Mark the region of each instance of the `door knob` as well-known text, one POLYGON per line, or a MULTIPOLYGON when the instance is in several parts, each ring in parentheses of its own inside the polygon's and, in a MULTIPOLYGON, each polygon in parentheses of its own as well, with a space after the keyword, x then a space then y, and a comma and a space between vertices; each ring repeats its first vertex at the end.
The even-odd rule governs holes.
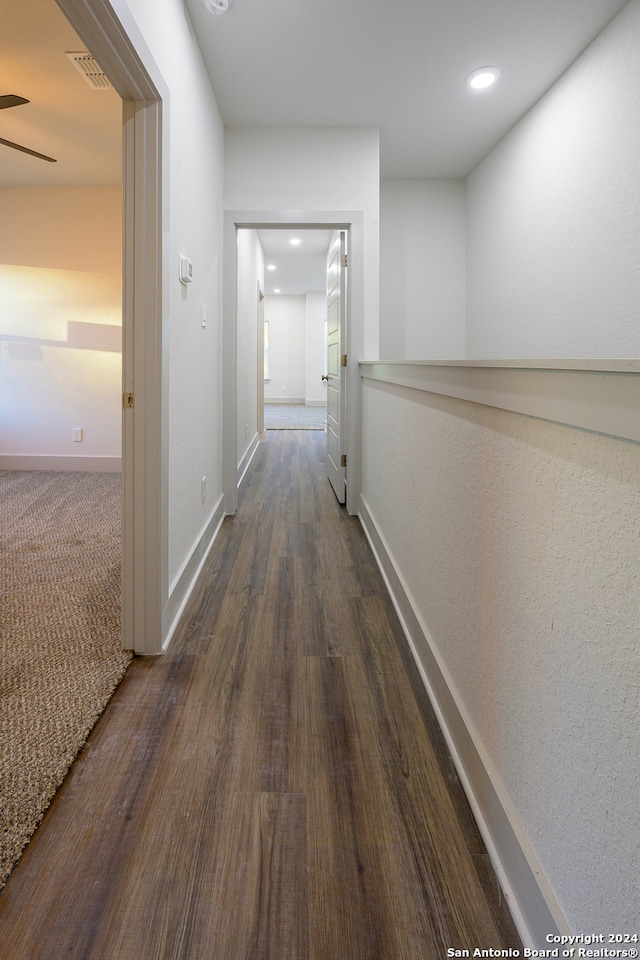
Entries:
POLYGON ((328 381, 329 378, 328 375, 325 374, 321 376, 322 381, 328 381))

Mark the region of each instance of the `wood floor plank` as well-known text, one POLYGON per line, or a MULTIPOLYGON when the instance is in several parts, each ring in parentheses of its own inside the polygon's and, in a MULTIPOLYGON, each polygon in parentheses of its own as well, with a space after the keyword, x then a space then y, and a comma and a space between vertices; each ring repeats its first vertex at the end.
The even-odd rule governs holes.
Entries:
POLYGON ((233 810, 228 820, 234 825, 224 837, 212 902, 211 951, 210 956, 253 958, 308 957, 308 928, 306 829, 306 797, 295 794, 263 794, 245 793, 232 796, 233 810))
MULTIPOLYGON (((477 830, 472 828, 468 808, 464 821, 460 816, 463 798, 455 777, 456 790, 451 789, 451 766, 445 773, 433 743, 433 736, 420 721, 421 716, 417 701, 406 696, 406 671, 400 653, 399 645, 392 642, 396 622, 390 622, 381 598, 358 598, 353 601, 354 609, 353 619, 358 625, 368 680, 362 686, 371 693, 373 713, 370 719, 370 730, 376 731, 383 758, 380 774, 386 780, 394 811, 400 815, 397 824, 400 831, 398 849, 411 849, 417 876, 424 887, 430 886, 434 893, 434 914, 442 912, 442 905, 449 905, 448 916, 441 924, 441 934, 445 937, 453 924, 459 938, 469 926, 483 932, 480 937, 489 941, 500 927, 499 914, 487 914, 485 883, 492 881, 481 871, 486 868, 486 854, 477 830), (461 902, 454 892, 462 886, 468 891, 466 901, 461 902), (441 890, 448 890, 448 896, 442 897, 441 890), (467 822, 467 829, 461 829, 461 824, 467 822)), ((397 822, 392 818, 385 821, 393 825, 397 822)))
POLYGON ((237 516, 224 522, 170 649, 161 659, 135 659, 0 898, 0 938, 2 960, 215 960, 407 960, 445 956, 447 948, 521 946, 392 606, 358 521, 339 507, 324 474, 322 433, 271 430, 257 452, 243 488, 237 516))

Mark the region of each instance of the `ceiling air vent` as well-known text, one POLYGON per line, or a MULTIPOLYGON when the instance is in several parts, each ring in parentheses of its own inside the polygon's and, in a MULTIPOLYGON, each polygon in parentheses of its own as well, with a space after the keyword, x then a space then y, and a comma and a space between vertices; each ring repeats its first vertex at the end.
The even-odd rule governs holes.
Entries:
POLYGON ((67 52, 66 55, 86 81, 89 86, 96 90, 105 89, 112 89, 112 86, 99 65, 92 55, 85 51, 81 52, 67 52))

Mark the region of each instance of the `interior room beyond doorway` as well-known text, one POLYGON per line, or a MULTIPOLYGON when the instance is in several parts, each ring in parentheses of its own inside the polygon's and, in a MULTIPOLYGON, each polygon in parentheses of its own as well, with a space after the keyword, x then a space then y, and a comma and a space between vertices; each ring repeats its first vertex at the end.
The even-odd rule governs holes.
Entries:
POLYGON ((331 229, 313 229, 302 225, 291 228, 239 228, 237 238, 238 264, 237 317, 238 453, 251 446, 253 438, 265 430, 265 405, 326 409, 326 285, 327 255, 332 233, 331 229))
POLYGON ((265 403, 303 404, 308 407, 326 407, 326 387, 322 378, 326 371, 326 263, 331 230, 258 230, 258 239, 264 256, 264 341, 262 373, 265 403))

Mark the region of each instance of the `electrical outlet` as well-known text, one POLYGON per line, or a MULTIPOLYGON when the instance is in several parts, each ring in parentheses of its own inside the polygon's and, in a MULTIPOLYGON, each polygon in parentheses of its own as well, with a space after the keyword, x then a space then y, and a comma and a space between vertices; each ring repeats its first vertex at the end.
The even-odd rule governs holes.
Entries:
POLYGON ((207 477, 205 476, 201 478, 201 501, 204 505, 206 498, 206 491, 207 477))
POLYGON ((73 442, 83 442, 83 428, 73 428, 72 434, 73 442))

